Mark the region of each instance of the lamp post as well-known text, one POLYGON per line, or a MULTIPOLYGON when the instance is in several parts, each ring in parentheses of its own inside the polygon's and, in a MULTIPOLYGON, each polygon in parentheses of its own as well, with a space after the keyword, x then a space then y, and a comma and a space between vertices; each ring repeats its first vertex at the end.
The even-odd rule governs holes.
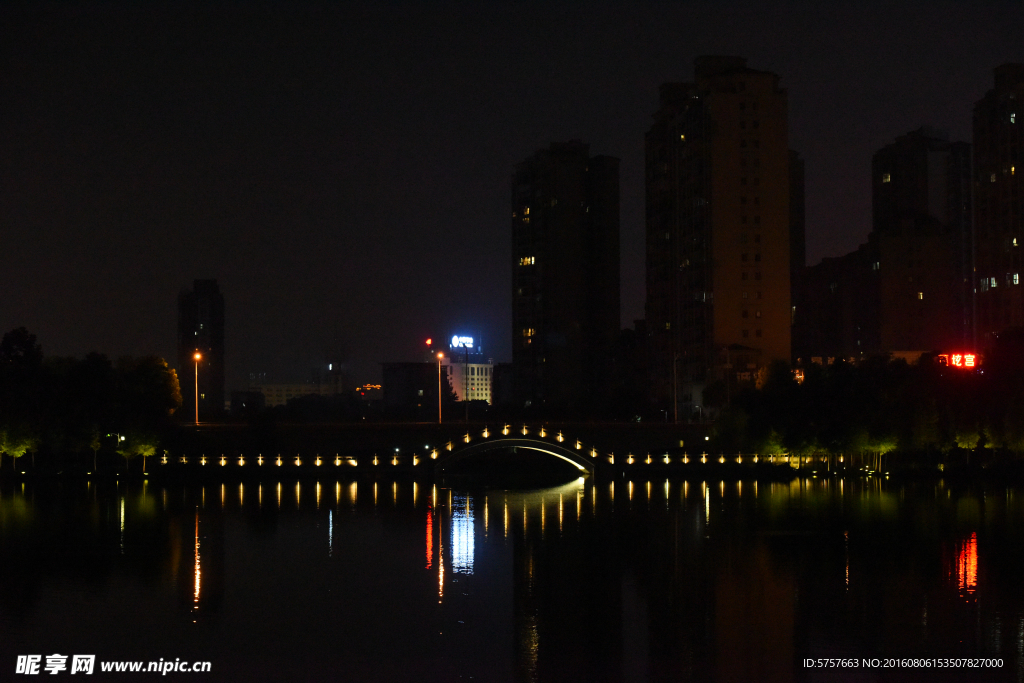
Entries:
POLYGON ((444 354, 439 352, 437 355, 438 363, 438 421, 439 425, 442 424, 442 412, 441 369, 442 361, 444 354))
POLYGON ((198 364, 202 357, 198 350, 194 353, 195 369, 195 423, 197 427, 199 424, 198 399, 199 401, 198 382, 198 364))

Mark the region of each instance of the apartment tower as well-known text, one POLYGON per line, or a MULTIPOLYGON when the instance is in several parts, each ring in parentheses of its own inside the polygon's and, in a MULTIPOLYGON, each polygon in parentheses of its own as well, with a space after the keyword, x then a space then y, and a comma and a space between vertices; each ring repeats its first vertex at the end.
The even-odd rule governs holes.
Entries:
POLYGON ((590 156, 589 146, 579 141, 552 144, 517 165, 512 178, 513 364, 514 397, 518 407, 554 414, 584 416, 599 408, 608 390, 609 360, 619 329, 619 159, 606 156, 590 156))
POLYGON ((800 159, 788 147, 787 96, 774 73, 749 69, 742 57, 706 56, 695 59, 695 82, 662 84, 659 108, 646 138, 647 315, 650 385, 654 406, 681 420, 702 405, 702 391, 713 382, 727 393, 738 383, 756 381, 760 371, 773 361, 791 360, 791 260, 803 255, 802 206, 793 219, 791 200, 802 201, 802 164, 791 170, 791 161, 800 159))

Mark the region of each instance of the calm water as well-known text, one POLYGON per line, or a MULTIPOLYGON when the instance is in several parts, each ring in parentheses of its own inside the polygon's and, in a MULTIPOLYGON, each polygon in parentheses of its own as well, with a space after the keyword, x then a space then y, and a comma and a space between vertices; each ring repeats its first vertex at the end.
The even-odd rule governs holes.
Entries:
MULTIPOLYGON (((533 493, 436 489, 430 481, 287 480, 186 487, 156 483, 5 482, 0 496, 0 679, 33 679, 14 675, 17 654, 95 654, 98 660, 209 660, 213 669, 207 674, 170 674, 168 678, 216 681, 476 681, 1021 680, 1024 666, 1024 489, 936 484, 898 485, 876 480, 800 480, 789 484, 649 480, 585 481, 533 493), (844 669, 824 672, 803 667, 804 658, 884 658, 979 657, 1002 659, 1002 669, 938 671, 844 669)), ((110 674, 106 679, 129 680, 140 675, 110 674)))

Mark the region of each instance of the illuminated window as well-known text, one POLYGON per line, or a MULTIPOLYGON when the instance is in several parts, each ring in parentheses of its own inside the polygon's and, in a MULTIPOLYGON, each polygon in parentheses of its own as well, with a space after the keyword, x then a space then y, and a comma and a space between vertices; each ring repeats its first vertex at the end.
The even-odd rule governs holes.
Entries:
POLYGON ((522 331, 522 336, 525 337, 531 337, 535 335, 535 329, 533 328, 524 328, 522 331))
POLYGON ((920 292, 920 290, 917 294, 917 298, 920 300, 923 300, 923 292, 920 292))
POLYGON ((872 265, 872 270, 876 270, 876 271, 880 269, 880 263, 879 261, 875 261, 872 265))
POLYGON ((1013 284, 1015 285, 1019 285, 1019 273, 1014 273, 1013 276, 1013 284))
POLYGON ((1018 247, 1018 242, 1017 238, 1013 238, 1012 241, 1012 246, 1016 247, 1017 245, 1018 247))
POLYGON ((993 172, 990 176, 990 182, 994 183, 995 181, 996 183, 996 174, 994 173, 993 172))
POLYGON ((681 134, 680 136, 680 140, 683 141, 685 141, 686 137, 685 134, 681 134))
POLYGON ((1015 123, 1015 113, 1011 113, 1010 116, 1010 123, 1015 123))
POLYGON ((666 322, 665 324, 665 328, 666 330, 670 330, 671 328, 671 324, 670 322, 666 322))
POLYGON ((992 277, 990 278, 989 279, 989 284, 991 288, 996 288, 997 285, 996 278, 992 277))
POLYGON ((530 213, 530 209, 529 207, 525 207, 524 211, 524 215, 528 216, 530 213))
POLYGON ((885 183, 889 183, 891 180, 891 175, 888 173, 884 173, 882 176, 882 182, 885 183))
POLYGON ((531 256, 526 257, 522 257, 519 262, 519 266, 531 265, 535 265, 535 257, 531 256))

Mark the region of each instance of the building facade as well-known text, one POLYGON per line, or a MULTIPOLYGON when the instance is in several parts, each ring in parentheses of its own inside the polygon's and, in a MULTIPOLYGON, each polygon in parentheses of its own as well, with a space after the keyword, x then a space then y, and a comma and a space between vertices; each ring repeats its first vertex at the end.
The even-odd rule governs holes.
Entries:
POLYGON ((1024 64, 1004 64, 994 69, 994 88, 975 104, 973 118, 974 154, 974 209, 976 236, 976 269, 974 284, 977 289, 977 341, 982 348, 990 348, 1001 331, 1013 327, 1024 327, 1024 285, 1020 282, 1024 273, 1024 116, 1024 64))
POLYGON ((973 265, 973 235, 971 213, 971 151, 969 142, 952 142, 941 132, 924 127, 899 137, 874 155, 872 163, 873 209, 873 231, 878 253, 880 297, 879 342, 882 351, 891 352, 968 348, 973 344, 974 310, 973 265))
POLYGON ((603 369, 611 353, 619 331, 619 160, 608 156, 590 156, 589 146, 578 141, 552 144, 517 165, 512 178, 513 332, 513 381, 516 406, 571 414, 584 414, 607 395, 608 385, 603 369))
POLYGON ((193 284, 193 289, 182 291, 178 298, 178 374, 183 402, 181 413, 187 418, 195 415, 197 392, 200 417, 219 414, 225 410, 225 350, 224 327, 225 316, 224 299, 215 280, 197 280, 193 284), (197 352, 202 356, 198 362, 194 359, 197 352))
POLYGON ((787 95, 776 74, 747 68, 743 57, 697 57, 694 83, 665 83, 660 90, 660 106, 645 139, 646 165, 646 316, 648 333, 650 390, 655 407, 680 417, 700 406, 703 389, 711 382, 724 381, 727 385, 756 375, 757 370, 775 360, 791 360, 791 259, 802 254, 802 210, 795 217, 789 208, 794 198, 802 201, 803 189, 793 187, 794 181, 802 183, 802 164, 791 173, 792 154, 788 146, 787 95))

